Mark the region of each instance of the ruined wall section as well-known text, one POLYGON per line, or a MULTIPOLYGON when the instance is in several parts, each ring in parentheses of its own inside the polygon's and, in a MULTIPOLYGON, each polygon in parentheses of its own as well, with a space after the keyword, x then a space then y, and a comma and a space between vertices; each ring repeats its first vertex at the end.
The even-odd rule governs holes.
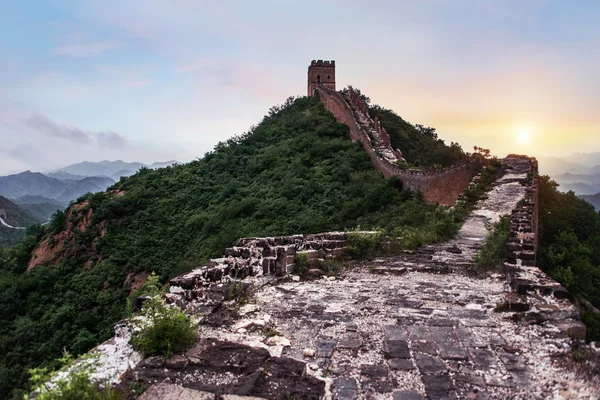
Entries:
POLYGON ((339 92, 321 87, 318 90, 319 97, 326 109, 335 116, 337 121, 349 127, 351 139, 355 141, 360 141, 368 155, 372 165, 387 178, 395 176, 401 179, 403 188, 421 193, 425 202, 432 204, 453 205, 469 184, 473 175, 472 166, 467 163, 459 164, 441 171, 431 170, 405 170, 396 165, 394 161, 403 160, 401 151, 392 148, 389 136, 378 120, 373 120, 368 113, 368 108, 358 93, 350 90, 349 97, 350 105, 339 92))
POLYGON ((296 256, 305 255, 311 264, 321 259, 330 259, 340 257, 345 253, 347 245, 347 234, 343 232, 330 232, 328 233, 299 235, 259 238, 244 238, 237 241, 234 247, 226 249, 224 257, 210 260, 207 264, 170 280, 170 292, 165 295, 166 299, 170 302, 186 308, 192 312, 198 312, 198 308, 211 307, 220 303, 226 298, 229 285, 235 282, 246 283, 255 287, 259 287, 269 283, 280 277, 292 274, 296 269, 296 256))
MULTIPOLYGON (((512 292, 507 294, 506 305, 510 310, 521 312, 516 314, 516 318, 523 323, 532 324, 551 324, 575 340, 585 340, 586 334, 586 327, 580 320, 579 310, 571 303, 572 297, 565 287, 551 278, 536 266, 538 243, 538 164, 536 158, 531 158, 531 169, 528 175, 526 192, 523 199, 512 212, 509 231, 509 238, 505 248, 505 257, 504 270, 512 292)), ((525 156, 519 157, 530 158, 525 156)))

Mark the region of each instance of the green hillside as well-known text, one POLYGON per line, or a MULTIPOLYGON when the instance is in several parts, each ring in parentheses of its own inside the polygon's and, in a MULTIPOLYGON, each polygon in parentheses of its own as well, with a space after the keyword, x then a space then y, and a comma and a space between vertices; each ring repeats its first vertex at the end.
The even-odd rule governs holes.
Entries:
MULTIPOLYGON (((34 366, 49 365, 65 349, 75 354, 84 352, 112 335, 112 326, 126 314, 125 300, 130 293, 128 275, 155 270, 163 280, 194 267, 211 257, 219 255, 239 237, 273 235, 378 227, 401 230, 416 244, 443 239, 456 233, 459 218, 446 208, 424 204, 417 194, 397 191, 394 180, 387 180, 372 168, 361 145, 350 141, 347 127, 338 123, 316 98, 289 99, 282 107, 272 107, 268 116, 248 133, 219 144, 202 158, 188 164, 156 170, 144 169, 130 178, 124 178, 105 193, 84 196, 66 213, 57 213, 48 228, 33 232, 19 245, 0 256, 0 393, 12 393, 16 396, 27 387, 26 370, 34 366), (44 239, 50 248, 61 253, 52 267, 39 266, 25 272, 34 247, 44 239)), ((391 113, 386 119, 387 126, 397 125, 410 132, 409 141, 420 133, 391 113)), ((443 160, 428 156, 432 164, 444 164, 443 160)))
MULTIPOLYGON (((31 225, 40 223, 41 220, 32 215, 14 203, 4 197, 0 196, 0 209, 4 210, 7 217, 4 221, 8 224, 15 227, 27 227, 31 225)), ((5 246, 11 246, 15 244, 25 236, 25 230, 20 230, 8 228, 1 224, 0 225, 0 247, 5 246)))

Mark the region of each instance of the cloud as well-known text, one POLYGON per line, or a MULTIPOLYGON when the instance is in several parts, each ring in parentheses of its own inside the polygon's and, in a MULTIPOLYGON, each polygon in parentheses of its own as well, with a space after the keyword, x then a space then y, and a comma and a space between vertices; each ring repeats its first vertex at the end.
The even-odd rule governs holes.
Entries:
POLYGON ((74 57, 90 57, 95 56, 107 51, 125 47, 125 43, 114 41, 107 41, 90 44, 76 44, 60 46, 54 49, 54 53, 60 55, 64 55, 74 57))
POLYGON ((49 136, 64 139, 78 145, 95 144, 101 147, 115 148, 119 148, 127 146, 127 140, 122 136, 117 133, 110 131, 101 131, 97 132, 84 130, 78 127, 60 124, 45 116, 38 114, 34 114, 24 120, 25 124, 39 132, 43 133, 49 136))
POLYGON ((210 66, 214 65, 216 63, 212 60, 199 60, 194 62, 185 64, 181 64, 175 67, 175 72, 180 73, 191 72, 210 66))

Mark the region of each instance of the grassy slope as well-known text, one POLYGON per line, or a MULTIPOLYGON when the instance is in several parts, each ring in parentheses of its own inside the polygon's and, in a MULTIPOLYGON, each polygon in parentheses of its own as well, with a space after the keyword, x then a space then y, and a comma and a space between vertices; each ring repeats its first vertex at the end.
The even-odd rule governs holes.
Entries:
POLYGON ((18 388, 26 388, 26 368, 49 364, 65 349, 74 353, 83 352, 112 335, 112 325, 126 313, 125 300, 130 290, 124 283, 129 272, 155 271, 164 279, 194 267, 210 257, 219 255, 239 237, 315 232, 360 227, 366 228, 411 226, 412 234, 435 241, 453 233, 458 225, 445 208, 424 205, 417 195, 397 192, 392 181, 386 180, 372 168, 360 144, 350 142, 347 127, 337 123, 315 98, 301 98, 267 117, 250 133, 221 144, 201 159, 185 165, 156 170, 143 170, 115 185, 112 195, 100 194, 84 196, 88 203, 81 213, 70 217, 75 225, 89 209, 93 210, 91 224, 85 232, 73 233, 74 241, 67 246, 70 255, 53 267, 38 267, 27 273, 25 269, 34 246, 47 235, 59 236, 68 222, 63 213, 58 213, 46 231, 35 230, 20 245, 0 256, 0 393, 19 393, 18 388), (97 233, 106 225, 106 236, 100 239, 97 233), (94 262, 85 270, 81 265, 91 258, 94 262))

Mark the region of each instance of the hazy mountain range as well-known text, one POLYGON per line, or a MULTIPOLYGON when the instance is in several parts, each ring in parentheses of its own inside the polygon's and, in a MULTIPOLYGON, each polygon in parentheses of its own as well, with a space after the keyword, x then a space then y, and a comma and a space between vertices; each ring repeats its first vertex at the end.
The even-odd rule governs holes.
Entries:
POLYGON ((118 161, 84 162, 75 164, 53 171, 45 173, 27 171, 15 174, 0 177, 0 195, 5 197, 33 216, 42 220, 46 220, 57 210, 65 208, 68 203, 89 192, 96 192, 103 191, 122 177, 132 175, 142 168, 150 168, 154 169, 164 167, 178 163, 177 161, 162 162, 149 165, 137 162, 128 163, 119 160, 118 161))
POLYGON ((571 190, 584 199, 595 205, 597 209, 600 209, 600 152, 594 153, 577 153, 563 158, 553 157, 538 157, 540 173, 549 176, 558 183, 560 191, 567 191, 571 190))

